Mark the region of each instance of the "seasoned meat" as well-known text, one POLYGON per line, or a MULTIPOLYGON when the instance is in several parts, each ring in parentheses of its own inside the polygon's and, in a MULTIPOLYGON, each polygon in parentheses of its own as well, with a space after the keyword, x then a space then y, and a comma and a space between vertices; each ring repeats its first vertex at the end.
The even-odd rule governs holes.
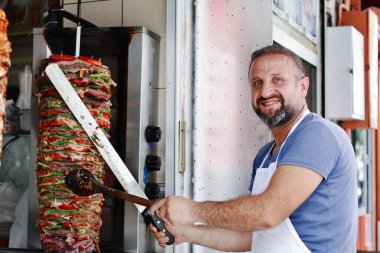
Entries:
MULTIPOLYGON (((39 132, 37 150, 37 187, 39 194, 39 219, 37 223, 40 230, 40 236, 45 252, 70 253, 99 251, 98 245, 99 241, 99 232, 102 222, 100 216, 103 203, 103 197, 100 193, 86 197, 77 196, 67 188, 64 182, 65 177, 72 169, 83 168, 89 170, 102 182, 105 174, 104 169, 104 161, 94 145, 56 90, 44 71, 45 67, 52 62, 52 58, 42 60, 40 70, 36 80, 39 90, 38 94, 39 132)), ((110 129, 110 109, 111 87, 115 85, 111 78, 109 69, 105 66, 95 66, 79 59, 68 61, 57 61, 60 55, 54 55, 54 63, 58 64, 101 128, 107 136, 110 129)))
POLYGON ((6 19, 6 15, 4 11, 0 8, 0 159, 2 155, 2 134, 4 127, 4 122, 6 94, 7 79, 6 75, 11 64, 10 59, 10 53, 12 52, 11 45, 8 39, 7 32, 8 20, 6 19))

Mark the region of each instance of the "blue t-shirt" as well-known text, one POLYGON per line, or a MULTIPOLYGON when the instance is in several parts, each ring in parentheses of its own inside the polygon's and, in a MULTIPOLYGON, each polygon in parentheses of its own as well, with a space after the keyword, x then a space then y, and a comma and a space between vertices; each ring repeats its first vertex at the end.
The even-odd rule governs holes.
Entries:
MULTIPOLYGON (((356 252, 357 228, 357 181, 356 160, 353 148, 346 133, 337 125, 311 112, 299 125, 288 138, 279 154, 277 153, 265 160, 264 167, 275 161, 278 155, 278 167, 282 165, 294 165, 313 170, 322 175, 324 179, 309 198, 291 214, 290 219, 298 234, 309 250, 315 253, 342 253, 347 252, 352 253, 356 252)), ((256 171, 274 143, 273 141, 263 147, 254 160, 250 190, 254 181, 256 171)))

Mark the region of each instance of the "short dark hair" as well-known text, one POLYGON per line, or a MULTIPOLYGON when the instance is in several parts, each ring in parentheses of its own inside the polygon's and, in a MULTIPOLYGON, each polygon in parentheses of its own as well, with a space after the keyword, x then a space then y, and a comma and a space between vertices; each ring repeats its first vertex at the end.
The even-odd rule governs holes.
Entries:
POLYGON ((279 45, 270 45, 265 47, 264 47, 253 52, 251 56, 251 61, 249 67, 249 71, 250 71, 253 61, 260 57, 267 55, 278 54, 280 54, 288 57, 292 60, 297 71, 299 76, 297 77, 301 77, 305 75, 305 72, 302 60, 300 57, 293 52, 279 45))

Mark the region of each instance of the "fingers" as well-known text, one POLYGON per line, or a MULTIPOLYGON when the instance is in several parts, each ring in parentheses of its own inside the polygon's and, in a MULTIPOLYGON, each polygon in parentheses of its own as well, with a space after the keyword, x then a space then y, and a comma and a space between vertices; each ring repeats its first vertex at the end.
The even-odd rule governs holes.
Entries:
POLYGON ((166 217, 167 213, 166 214, 167 208, 166 209, 167 202, 167 198, 163 199, 162 199, 154 203, 149 209, 149 213, 151 214, 156 213, 158 217, 164 221, 165 223, 169 223, 168 217, 166 217))
POLYGON ((152 214, 154 213, 163 206, 164 206, 166 202, 166 198, 162 199, 158 201, 155 202, 149 209, 149 213, 152 214))
MULTIPOLYGON (((160 246, 160 247, 164 248, 168 245, 166 244, 169 240, 169 239, 164 233, 164 236, 162 237, 156 238, 157 241, 160 246)), ((164 232, 159 232, 160 234, 164 232)))
POLYGON ((171 226, 171 223, 166 216, 167 215, 166 210, 165 208, 161 207, 162 208, 156 211, 156 215, 166 224, 170 224, 171 226))
POLYGON ((158 232, 157 228, 155 227, 151 224, 150 223, 148 227, 150 231, 154 234, 158 232))
POLYGON ((149 226, 149 230, 152 232, 158 243, 160 247, 165 248, 167 247, 167 244, 166 244, 169 240, 169 239, 165 234, 164 232, 158 232, 157 228, 150 224, 149 226))

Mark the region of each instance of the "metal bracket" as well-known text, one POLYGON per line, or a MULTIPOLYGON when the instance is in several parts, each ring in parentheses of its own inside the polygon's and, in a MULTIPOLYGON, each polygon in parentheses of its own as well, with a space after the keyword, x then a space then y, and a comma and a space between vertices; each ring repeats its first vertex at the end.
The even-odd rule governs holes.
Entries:
POLYGON ((46 27, 62 27, 62 17, 63 17, 83 27, 97 27, 96 25, 86 20, 67 11, 62 8, 53 8, 48 10, 48 11, 44 13, 44 23, 46 27))
POLYGON ((180 173, 184 173, 186 168, 185 161, 186 163, 186 121, 179 121, 179 145, 178 164, 178 172, 180 173))

